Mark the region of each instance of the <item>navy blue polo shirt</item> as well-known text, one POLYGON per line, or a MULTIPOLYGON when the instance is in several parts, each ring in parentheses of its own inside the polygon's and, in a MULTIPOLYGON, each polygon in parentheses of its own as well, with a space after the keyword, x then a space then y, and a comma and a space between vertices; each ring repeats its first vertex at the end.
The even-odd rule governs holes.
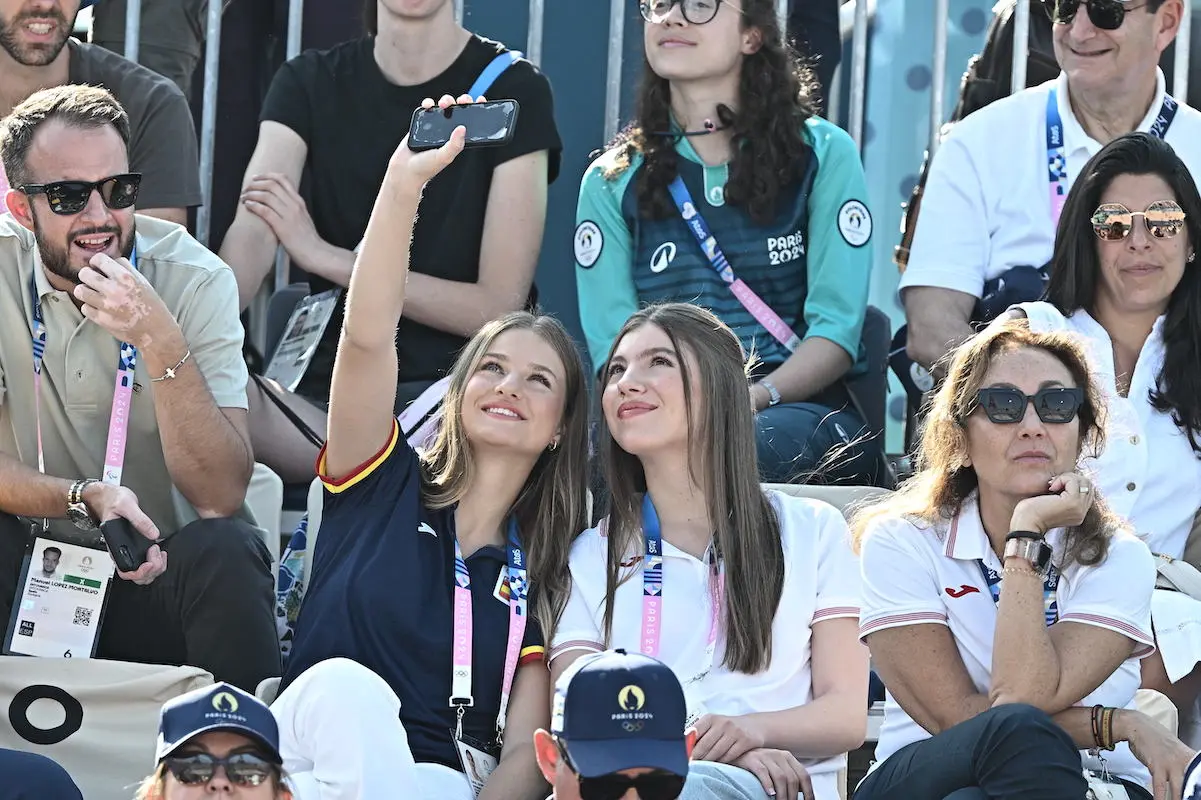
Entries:
MULTIPOLYGON (((457 770, 461 769, 451 736, 456 714, 447 704, 451 693, 454 565, 454 507, 431 511, 422 504, 419 459, 394 426, 390 440, 377 455, 349 476, 335 482, 321 475, 325 486, 323 516, 314 552, 311 579, 296 625, 294 643, 282 680, 281 691, 310 666, 332 657, 347 657, 378 673, 401 700, 400 714, 415 761, 440 763, 457 770)), ((473 706, 464 718, 465 733, 484 741, 493 741, 500 698, 509 619, 506 551, 502 547, 485 546, 466 558, 473 601, 473 706)), ((528 616, 520 663, 544 660, 544 641, 537 621, 528 616)))

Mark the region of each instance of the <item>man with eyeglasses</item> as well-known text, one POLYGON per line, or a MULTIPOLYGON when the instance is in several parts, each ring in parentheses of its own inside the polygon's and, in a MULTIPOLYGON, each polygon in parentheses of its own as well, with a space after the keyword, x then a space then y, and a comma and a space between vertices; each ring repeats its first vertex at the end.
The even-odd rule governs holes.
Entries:
POLYGON ((1136 130, 1153 132, 1172 145, 1195 177, 1201 167, 1201 113, 1168 96, 1158 61, 1177 34, 1185 11, 1183 0, 1042 0, 1042 6, 1051 19, 1054 51, 1062 72, 1057 79, 992 103, 956 124, 932 160, 909 260, 899 285, 908 323, 906 349, 915 366, 899 371, 915 374, 918 389, 927 390, 932 383, 920 367, 939 373, 938 361, 973 332, 973 324, 992 318, 1013 303, 1037 299, 1042 292, 1060 208, 1083 165, 1109 141, 1136 130))
POLYGON ((553 788, 552 800, 673 800, 681 795, 687 775, 689 758, 696 736, 694 731, 685 732, 686 708, 682 687, 670 668, 652 658, 618 649, 581 658, 561 676, 556 686, 550 733, 542 728, 535 733, 535 748, 539 768, 553 788))
MULTIPOLYGON (((129 170, 130 120, 112 94, 95 86, 59 86, 37 92, 15 108, 0 126, 0 159, 15 187, 3 196, 10 214, 0 218, 0 621, 27 604, 19 577, 27 548, 35 539, 104 549, 97 526, 105 521, 129 527, 128 536, 152 541, 171 534, 169 546, 152 544, 137 570, 76 575, 74 586, 108 592, 101 620, 86 609, 71 622, 75 603, 62 608, 68 628, 84 627, 97 657, 136 662, 201 666, 218 678, 252 691, 262 679, 281 674, 273 610, 272 559, 244 503, 253 464, 247 425, 247 369, 241 353, 243 337, 233 272, 178 225, 134 214, 142 176, 129 170)), ((47 656, 32 643, 56 644, 63 639, 37 638, 34 623, 27 623, 22 653, 47 656)))

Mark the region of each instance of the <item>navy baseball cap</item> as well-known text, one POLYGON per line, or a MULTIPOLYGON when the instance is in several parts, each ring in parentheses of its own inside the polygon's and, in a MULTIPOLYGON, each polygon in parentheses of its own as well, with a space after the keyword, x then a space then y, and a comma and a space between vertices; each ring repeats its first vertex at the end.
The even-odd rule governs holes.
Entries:
POLYGON ((193 737, 212 731, 228 731, 243 734, 262 747, 266 756, 276 764, 282 763, 279 753, 279 735, 276 720, 266 705, 253 696, 227 683, 218 683, 182 695, 165 703, 160 714, 160 726, 155 759, 160 762, 193 737))
POLYGON ((685 742, 686 704, 682 688, 671 668, 643 654, 631 654, 619 649, 582 658, 557 681, 552 718, 552 733, 562 741, 577 773, 585 778, 602 776, 627 769, 642 768, 658 769, 681 776, 687 776, 689 759, 685 742))

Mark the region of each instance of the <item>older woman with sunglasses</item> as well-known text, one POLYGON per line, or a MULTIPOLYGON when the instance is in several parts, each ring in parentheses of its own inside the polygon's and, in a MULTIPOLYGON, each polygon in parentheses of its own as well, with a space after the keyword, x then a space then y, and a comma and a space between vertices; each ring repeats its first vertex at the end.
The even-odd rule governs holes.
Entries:
POLYGON ((1066 333, 1033 333, 1023 320, 994 326, 960 346, 929 412, 918 457, 918 471, 895 494, 859 512, 853 520, 864 582, 859 631, 889 692, 873 768, 855 792, 855 800, 985 800, 1066 800, 1085 797, 1091 782, 1098 797, 1179 798, 1191 752, 1162 727, 1135 709, 1140 659, 1153 651, 1149 606, 1156 571, 1149 551, 1109 510, 1077 465, 1100 443, 1103 405, 1077 338, 1066 333))
POLYGON ((270 710, 253 696, 225 683, 218 683, 183 695, 167 702, 161 710, 157 752, 158 769, 139 787, 135 800, 193 800, 218 795, 246 800, 292 800, 293 795, 286 785, 281 766, 278 726, 270 710))
MULTIPOLYGON (((1113 510, 1127 519, 1153 552, 1180 559, 1185 553, 1201 497, 1201 273, 1195 263, 1197 242, 1201 241, 1201 197, 1188 169, 1170 145, 1148 134, 1136 133, 1115 139, 1092 159, 1069 195, 1060 222, 1045 302, 1020 304, 1008 316, 1026 316, 1035 331, 1069 330, 1087 339, 1092 370, 1108 400, 1107 447, 1088 467, 1113 510)), ((1152 601, 1158 653, 1142 663, 1143 686, 1164 692, 1179 707, 1186 732, 1201 685, 1201 629, 1194 623, 1201 615, 1201 604, 1183 592, 1157 590, 1152 601)), ((1184 737, 1196 746, 1201 738, 1189 730, 1184 737)))

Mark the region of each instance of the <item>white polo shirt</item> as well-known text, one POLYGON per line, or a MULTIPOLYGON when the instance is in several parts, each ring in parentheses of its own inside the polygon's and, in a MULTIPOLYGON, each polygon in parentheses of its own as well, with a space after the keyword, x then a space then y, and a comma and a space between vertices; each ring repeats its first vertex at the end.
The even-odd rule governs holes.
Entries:
MULTIPOLYGON (((859 617, 859 567, 851 550, 847 525, 839 512, 828 504, 772 491, 766 493, 780 521, 785 569, 783 591, 773 625, 772 658, 769 668, 753 675, 728 671, 721 663, 727 640, 719 629, 711 672, 687 688, 689 706, 704 712, 731 716, 788 709, 813 701, 810 655, 813 625, 824 620, 859 617)), ((581 534, 573 546, 569 560, 573 583, 571 595, 553 640, 550 660, 573 650, 592 652, 611 647, 640 653, 643 604, 641 545, 622 562, 631 565, 617 588, 611 641, 602 645, 608 539, 596 527, 581 534)), ((712 607, 707 560, 695 558, 663 540, 662 621, 658 659, 670 666, 683 684, 704 671, 712 607)), ((837 800, 837 773, 845 764, 845 756, 803 763, 813 779, 818 800, 837 800)))
POLYGON ((1072 331, 1086 340, 1092 373, 1105 395, 1107 411, 1104 448, 1099 458, 1089 460, 1087 467, 1110 507, 1126 519, 1154 552, 1181 558, 1196 510, 1201 504, 1201 461, 1193 451, 1186 434, 1172 420, 1170 412, 1156 410, 1148 398, 1164 365, 1163 317, 1158 318, 1139 355, 1127 398, 1118 396, 1111 338, 1103 326, 1082 309, 1065 318, 1053 305, 1045 302, 1019 304, 1034 331, 1072 331))
MULTIPOLYGON (((997 610, 978 560, 1000 573, 1002 565, 989 544, 974 497, 965 502, 956 524, 921 527, 899 517, 872 522, 861 548, 863 597, 860 627, 861 638, 879 630, 917 624, 939 624, 948 626, 977 693, 988 694, 997 610)), ((1118 532, 1111 539, 1105 561, 1087 568, 1074 562, 1063 567, 1057 591, 1059 621, 1093 625, 1121 633, 1137 643, 1136 651, 1103 684, 1077 704, 1082 706, 1101 705, 1135 709, 1134 697, 1140 683, 1139 659, 1154 652, 1149 608, 1156 574, 1153 558, 1145 545, 1130 533, 1118 532)), ((876 766, 904 746, 930 737, 930 733, 911 719, 890 693, 886 694, 885 713, 876 750, 876 766)), ((1139 783, 1149 784, 1149 774, 1124 743, 1105 756, 1110 771, 1139 783)), ((1046 537, 1059 559, 1062 549, 1062 529, 1053 530, 1046 537)), ((1100 769, 1099 762, 1082 751, 1085 766, 1100 769)))
MULTIPOLYGON (((901 289, 913 286, 943 287, 980 297, 984 283, 1017 265, 1041 267, 1051 259, 1055 232, 1049 192, 1046 134, 1046 111, 1048 92, 1057 86, 1057 102, 1063 126, 1067 173, 1066 190, 1103 145, 1086 134, 1073 112, 1068 97, 1066 75, 996 101, 955 124, 931 162, 908 264, 899 284, 901 289)), ((1181 103, 1165 138, 1196 177, 1201 175, 1201 112, 1181 103)), ((1165 91, 1164 75, 1157 70, 1157 93, 1137 130, 1148 131, 1159 115, 1165 91)))

